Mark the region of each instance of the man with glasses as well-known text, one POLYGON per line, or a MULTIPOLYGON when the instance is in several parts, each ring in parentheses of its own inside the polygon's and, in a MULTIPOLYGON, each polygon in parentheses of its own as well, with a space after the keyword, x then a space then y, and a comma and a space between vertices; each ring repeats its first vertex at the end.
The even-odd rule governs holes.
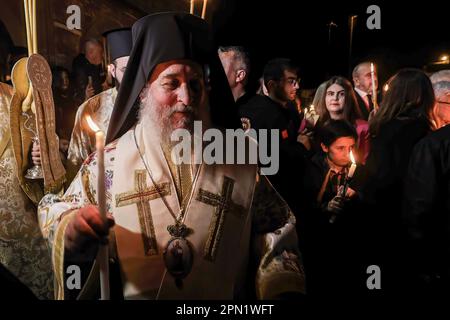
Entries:
POLYGON ((404 221, 408 231, 407 260, 411 288, 406 289, 435 294, 448 294, 448 288, 450 284, 450 248, 448 240, 450 236, 450 136, 450 88, 450 73, 447 69, 447 78, 443 77, 443 71, 438 72, 431 77, 436 98, 435 115, 437 130, 422 139, 415 147, 410 160, 408 172, 405 183, 404 202, 404 221))
POLYGON ((292 108, 299 86, 299 81, 296 68, 290 60, 280 58, 269 61, 264 68, 264 83, 268 92, 267 96, 258 95, 254 97, 246 104, 240 108, 240 116, 248 118, 251 123, 251 127, 255 129, 279 129, 282 140, 289 140, 296 141, 298 127, 296 128, 299 116, 296 110, 292 108))
POLYGON ((288 203, 295 214, 299 201, 299 196, 289 185, 286 181, 300 180, 303 174, 302 169, 307 152, 304 146, 297 141, 298 130, 300 125, 300 117, 294 101, 299 87, 299 79, 296 66, 289 59, 281 58, 270 60, 266 65, 263 72, 264 84, 268 91, 268 95, 256 95, 246 104, 240 107, 239 112, 241 118, 246 118, 250 127, 257 130, 262 129, 267 129, 274 132, 278 131, 280 144, 279 155, 280 162, 278 174, 268 177, 275 188, 288 203))

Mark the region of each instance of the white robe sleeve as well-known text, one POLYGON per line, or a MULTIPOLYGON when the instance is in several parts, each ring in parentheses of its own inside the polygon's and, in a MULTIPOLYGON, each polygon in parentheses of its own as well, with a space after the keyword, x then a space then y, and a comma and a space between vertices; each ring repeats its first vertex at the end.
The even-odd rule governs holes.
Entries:
POLYGON ((289 207, 286 203, 270 184, 266 177, 261 176, 256 188, 252 206, 254 238, 254 250, 259 262, 256 277, 256 285, 257 297, 261 299, 273 299, 280 298, 285 294, 305 294, 305 277, 301 254, 298 248, 298 240, 295 225, 295 218, 289 207))

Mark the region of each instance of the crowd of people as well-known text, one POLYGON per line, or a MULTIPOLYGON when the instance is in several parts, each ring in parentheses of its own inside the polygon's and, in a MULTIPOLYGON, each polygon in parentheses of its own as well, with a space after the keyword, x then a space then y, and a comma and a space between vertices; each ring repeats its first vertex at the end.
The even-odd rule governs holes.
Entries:
MULTIPOLYGON (((319 296, 389 294, 444 294, 450 283, 450 128, 450 69, 430 75, 413 68, 400 69, 387 81, 386 90, 379 90, 377 72, 371 72, 370 62, 364 61, 354 67, 351 80, 338 75, 325 80, 317 89, 312 106, 302 106, 299 99, 300 77, 298 68, 289 58, 275 58, 266 63, 258 93, 247 91, 251 71, 251 58, 243 46, 212 47, 206 22, 189 14, 167 13, 147 16, 137 21, 131 29, 115 30, 106 34, 111 62, 106 70, 102 69, 103 47, 95 40, 86 41, 85 54, 74 59, 72 75, 62 67, 54 67, 53 84, 57 131, 67 179, 66 188, 58 194, 49 193, 33 206, 43 239, 47 241, 52 259, 56 298, 98 298, 95 261, 98 248, 109 235, 111 262, 111 297, 130 299, 229 299, 233 298, 296 299, 303 295, 319 296), (274 175, 262 176, 257 165, 181 164, 175 162, 168 136, 176 129, 185 128, 192 132, 194 120, 202 121, 204 127, 239 128, 279 132, 279 171, 274 175), (106 220, 100 217, 97 180, 99 155, 95 150, 95 136, 85 122, 88 114, 106 134, 105 165, 106 220), (66 266, 77 264, 84 270, 83 291, 66 288, 66 266), (369 290, 367 283, 369 266, 377 266, 381 271, 381 290, 369 290), (108 85, 107 77, 114 79, 114 85, 108 85)), ((38 290, 39 283, 24 275, 26 266, 12 265, 0 259, 2 263, 39 298, 49 298, 38 290)), ((36 142, 31 150, 34 164, 40 164, 40 147, 36 142)), ((1 226, 12 209, 10 203, 0 217, 1 226)), ((13 155, 0 149, 3 162, 13 155)), ((2 105, 7 106, 7 94, 2 93, 2 105)), ((0 228, 0 243, 5 240, 0 228)))

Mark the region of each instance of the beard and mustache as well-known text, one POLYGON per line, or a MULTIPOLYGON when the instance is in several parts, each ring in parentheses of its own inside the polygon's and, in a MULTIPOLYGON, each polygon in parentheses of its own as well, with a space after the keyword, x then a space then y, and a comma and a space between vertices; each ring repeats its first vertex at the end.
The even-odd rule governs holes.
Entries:
POLYGON ((145 99, 145 101, 140 101, 139 114, 139 122, 143 123, 147 126, 151 127, 152 131, 160 138, 162 142, 170 144, 170 138, 174 130, 179 129, 187 129, 192 135, 194 128, 194 120, 198 120, 198 116, 196 110, 193 106, 187 105, 180 103, 172 106, 166 105, 162 105, 157 102, 150 96, 145 99))

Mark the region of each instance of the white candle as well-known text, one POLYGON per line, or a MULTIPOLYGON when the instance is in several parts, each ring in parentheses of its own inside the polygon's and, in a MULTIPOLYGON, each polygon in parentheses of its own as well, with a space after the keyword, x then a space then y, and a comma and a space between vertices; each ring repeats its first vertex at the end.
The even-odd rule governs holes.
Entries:
POLYGON ((193 14, 194 12, 194 0, 190 0, 190 14, 193 14))
POLYGON ((106 210, 105 187, 105 183, 104 160, 104 153, 105 139, 103 131, 100 130, 95 133, 96 137, 96 148, 97 154, 98 174, 97 185, 98 201, 98 205, 100 213, 102 218, 106 219, 106 210))
MULTIPOLYGON (((98 172, 97 181, 97 188, 98 206, 100 214, 103 220, 106 221, 106 208, 105 185, 104 151, 105 143, 105 137, 104 132, 100 130, 98 126, 92 120, 90 116, 87 116, 87 121, 92 130, 95 131, 96 141, 97 163, 98 172)), ((100 245, 97 257, 97 261, 99 265, 100 273, 101 300, 109 300, 110 298, 109 278, 108 245, 100 245)))
POLYGON ((372 98, 374 106, 376 105, 377 98, 376 93, 375 78, 374 71, 374 65, 375 64, 371 63, 371 73, 372 91, 372 98))
POLYGON ((352 163, 349 170, 347 177, 349 179, 351 179, 353 176, 356 169, 356 164, 355 159, 353 155, 352 151, 350 151, 350 156, 352 163))
POLYGON ((201 15, 202 19, 205 19, 206 13, 207 4, 208 0, 203 0, 203 3, 202 16, 201 15))

